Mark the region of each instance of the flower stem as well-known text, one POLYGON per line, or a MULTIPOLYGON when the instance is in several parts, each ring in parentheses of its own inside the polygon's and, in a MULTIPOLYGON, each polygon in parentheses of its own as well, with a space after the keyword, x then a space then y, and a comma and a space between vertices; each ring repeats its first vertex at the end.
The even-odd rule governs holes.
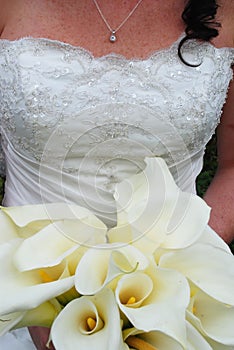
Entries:
POLYGON ((126 343, 130 346, 137 350, 157 350, 157 348, 156 348, 150 344, 141 339, 134 336, 131 336, 126 339, 126 343))

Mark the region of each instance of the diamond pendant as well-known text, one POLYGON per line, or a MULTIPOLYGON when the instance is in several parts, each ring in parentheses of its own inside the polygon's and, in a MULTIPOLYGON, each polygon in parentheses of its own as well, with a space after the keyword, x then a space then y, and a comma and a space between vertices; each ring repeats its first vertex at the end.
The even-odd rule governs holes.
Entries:
POLYGON ((114 43, 117 39, 116 34, 114 33, 116 33, 114 29, 111 34, 109 39, 110 41, 110 42, 114 43))

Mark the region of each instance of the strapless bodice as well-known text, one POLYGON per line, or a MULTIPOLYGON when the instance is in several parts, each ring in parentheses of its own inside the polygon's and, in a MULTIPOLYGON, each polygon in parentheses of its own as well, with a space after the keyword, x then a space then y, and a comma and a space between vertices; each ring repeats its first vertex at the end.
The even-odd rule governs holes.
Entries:
POLYGON ((134 59, 130 60, 116 54, 112 54, 97 58, 84 49, 54 40, 44 39, 24 38, 16 41, 0 40, 0 118, 2 145, 6 168, 6 182, 4 204, 9 205, 57 201, 75 202, 91 209, 107 221, 115 219, 115 206, 112 193, 116 183, 145 167, 144 158, 158 156, 165 158, 177 183, 183 190, 194 191, 195 178, 201 169, 204 149, 219 122, 229 83, 232 77, 231 65, 234 60, 234 49, 228 48, 217 49, 209 43, 201 43, 193 40, 183 46, 183 56, 189 63, 198 65, 194 67, 183 64, 177 55, 178 41, 169 48, 156 52, 146 59, 134 59))

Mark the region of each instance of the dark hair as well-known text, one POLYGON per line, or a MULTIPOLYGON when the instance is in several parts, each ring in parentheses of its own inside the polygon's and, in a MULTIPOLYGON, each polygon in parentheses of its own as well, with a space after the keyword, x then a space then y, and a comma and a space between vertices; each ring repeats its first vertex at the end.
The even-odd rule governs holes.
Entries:
POLYGON ((178 49, 178 54, 182 62, 188 65, 193 66, 184 60, 181 51, 183 44, 187 41, 191 39, 198 39, 208 41, 217 36, 219 33, 217 28, 221 26, 215 19, 218 7, 217 1, 213 0, 189 0, 186 5, 182 14, 182 18, 186 25, 185 33, 186 33, 185 37, 180 41, 178 49))

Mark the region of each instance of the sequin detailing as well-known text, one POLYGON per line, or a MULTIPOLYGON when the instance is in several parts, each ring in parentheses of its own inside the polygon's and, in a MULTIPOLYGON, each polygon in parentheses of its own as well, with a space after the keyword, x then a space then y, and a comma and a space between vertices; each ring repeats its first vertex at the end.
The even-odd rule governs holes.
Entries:
POLYGON ((14 42, 4 40, 0 41, 0 113, 3 144, 5 150, 9 144, 15 152, 35 163, 47 165, 64 173, 85 178, 95 175, 100 181, 99 191, 113 191, 114 184, 129 174, 139 171, 144 165, 143 159, 147 156, 163 156, 170 167, 203 151, 219 122, 229 83, 232 77, 231 65, 234 59, 234 50, 229 48, 217 49, 208 43, 189 42, 185 45, 183 53, 185 59, 192 63, 200 63, 198 67, 194 68, 184 65, 179 59, 177 53, 178 42, 174 43, 170 48, 156 52, 146 60, 129 60, 114 53, 97 59, 84 49, 48 39, 25 38, 14 42))

